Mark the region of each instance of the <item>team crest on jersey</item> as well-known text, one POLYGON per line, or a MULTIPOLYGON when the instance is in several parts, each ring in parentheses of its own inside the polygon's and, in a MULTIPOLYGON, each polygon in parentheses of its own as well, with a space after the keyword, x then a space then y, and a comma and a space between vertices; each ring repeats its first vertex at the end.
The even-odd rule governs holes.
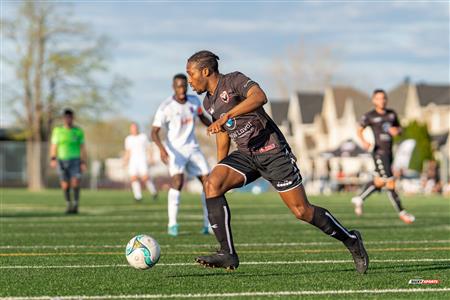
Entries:
POLYGON ((229 101, 229 96, 227 92, 228 91, 223 91, 220 95, 221 100, 226 103, 230 102, 229 101))
MULTIPOLYGON (((230 118, 230 120, 229 118, 225 124, 224 124, 226 128, 230 130, 234 130, 236 127, 236 122, 235 118, 230 118)), ((221 117, 225 114, 221 114, 221 116, 219 117, 221 117)))

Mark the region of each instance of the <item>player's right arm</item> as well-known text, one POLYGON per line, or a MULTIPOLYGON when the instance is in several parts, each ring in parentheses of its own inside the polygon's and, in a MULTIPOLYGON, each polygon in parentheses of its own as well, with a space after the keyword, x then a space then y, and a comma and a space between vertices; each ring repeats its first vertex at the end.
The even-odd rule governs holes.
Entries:
POLYGON ((168 164, 169 160, 169 156, 160 138, 159 133, 161 128, 160 127, 152 126, 151 136, 153 141, 158 147, 160 151, 160 157, 164 164, 168 164))
POLYGON ((357 135, 360 140, 362 143, 363 148, 367 151, 369 151, 369 150, 372 146, 365 138, 363 134, 365 127, 369 126, 369 118, 367 114, 365 114, 361 117, 360 124, 360 125, 357 130, 357 135))
POLYGON ((230 147, 230 138, 227 132, 218 132, 216 135, 217 155, 217 161, 219 162, 227 156, 228 156, 229 151, 230 147))
POLYGON ((51 140, 50 153, 50 167, 52 168, 56 168, 57 166, 57 142, 58 144, 57 128, 55 127, 52 132, 51 140))

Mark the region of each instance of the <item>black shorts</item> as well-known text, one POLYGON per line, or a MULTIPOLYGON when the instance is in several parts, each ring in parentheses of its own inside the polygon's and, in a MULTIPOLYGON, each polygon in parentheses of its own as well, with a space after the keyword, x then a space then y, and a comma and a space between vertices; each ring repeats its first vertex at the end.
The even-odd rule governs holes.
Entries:
POLYGON ((374 153, 373 156, 375 167, 375 175, 384 179, 391 179, 393 178, 392 167, 393 158, 392 154, 384 154, 374 153))
POLYGON ((269 181, 278 192, 285 192, 299 186, 302 182, 302 178, 299 170, 296 164, 296 157, 287 149, 280 152, 272 153, 268 153, 248 154, 238 150, 233 152, 217 164, 220 165, 225 165, 244 176, 244 181, 243 186, 252 182, 262 176, 265 179, 269 181))
POLYGON ((79 159, 71 159, 67 160, 58 160, 59 165, 59 169, 60 180, 68 182, 71 178, 75 178, 80 179, 81 177, 81 167, 80 169, 81 160, 79 159))

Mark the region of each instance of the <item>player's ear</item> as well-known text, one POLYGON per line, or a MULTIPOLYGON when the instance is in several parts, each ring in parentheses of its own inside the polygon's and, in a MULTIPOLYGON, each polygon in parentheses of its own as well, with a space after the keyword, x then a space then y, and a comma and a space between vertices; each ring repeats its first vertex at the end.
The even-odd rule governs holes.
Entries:
POLYGON ((208 77, 210 76, 210 72, 209 68, 204 68, 203 67, 202 72, 203 77, 208 77))

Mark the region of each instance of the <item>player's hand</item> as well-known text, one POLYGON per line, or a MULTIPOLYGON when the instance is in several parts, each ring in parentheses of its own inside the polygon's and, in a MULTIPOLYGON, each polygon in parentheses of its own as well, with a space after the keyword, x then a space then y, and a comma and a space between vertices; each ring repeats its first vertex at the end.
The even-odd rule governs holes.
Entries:
POLYGON ((50 162, 50 167, 52 168, 56 168, 57 166, 57 160, 56 159, 52 159, 50 162))
POLYGON ((169 162, 169 156, 167 152, 164 148, 160 148, 160 157, 162 162, 167 165, 169 162))
POLYGON ((397 136, 400 132, 400 131, 398 127, 390 127, 388 130, 389 134, 392 136, 397 136))
POLYGON ((369 151, 371 149, 372 145, 369 143, 365 141, 363 141, 362 145, 364 150, 369 151))
POLYGON ((224 131, 223 127, 222 127, 228 120, 229 119, 227 115, 226 114, 211 124, 207 129, 207 135, 216 134, 224 131))
POLYGON ((82 161, 80 164, 80 169, 82 173, 85 173, 87 170, 87 166, 86 162, 82 161))

